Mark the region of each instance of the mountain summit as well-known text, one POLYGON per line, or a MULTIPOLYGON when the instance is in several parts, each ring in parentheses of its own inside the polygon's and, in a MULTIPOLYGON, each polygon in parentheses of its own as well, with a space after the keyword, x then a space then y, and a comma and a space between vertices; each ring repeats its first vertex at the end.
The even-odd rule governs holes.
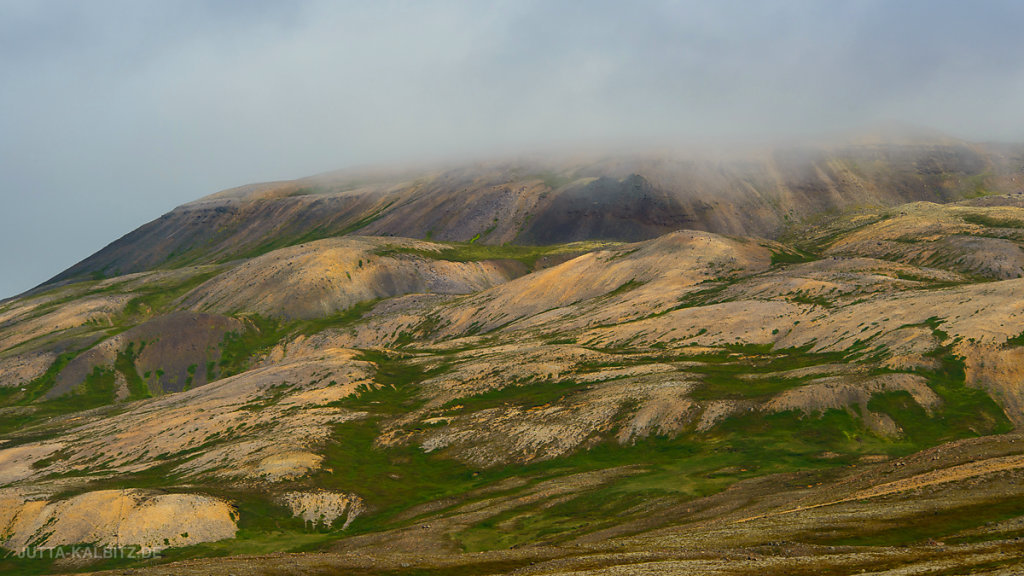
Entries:
POLYGON ((790 146, 728 154, 695 152, 626 156, 595 156, 586 160, 531 159, 482 163, 435 170, 351 170, 292 181, 243 186, 191 202, 138 229, 49 281, 127 274, 153 269, 247 258, 278 248, 324 238, 350 235, 387 236, 490 245, 544 245, 589 240, 635 242, 682 229, 776 239, 791 223, 856 207, 889 206, 916 201, 951 202, 995 191, 1015 191, 1024 148, 941 140, 931 143, 892 144, 886 137, 869 143, 809 147, 790 146))

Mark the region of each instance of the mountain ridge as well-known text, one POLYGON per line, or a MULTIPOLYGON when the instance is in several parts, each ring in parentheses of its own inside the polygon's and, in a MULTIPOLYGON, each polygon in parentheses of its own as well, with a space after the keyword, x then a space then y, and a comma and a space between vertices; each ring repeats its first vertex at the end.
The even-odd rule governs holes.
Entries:
POLYGON ((179 207, 132 232, 43 284, 47 285, 73 278, 130 273, 152 268, 252 256, 278 247, 329 236, 359 234, 495 244, 539 244, 589 240, 636 241, 684 228, 776 238, 789 223, 821 213, 867 204, 891 205, 918 200, 946 202, 990 192, 1012 192, 1020 187, 1011 180, 1024 162, 1024 151, 959 142, 930 145, 848 145, 831 148, 779 149, 737 159, 713 160, 698 156, 613 158, 560 163, 534 164, 505 161, 423 173, 374 174, 341 173, 289 181, 249 185, 220 192, 179 207))

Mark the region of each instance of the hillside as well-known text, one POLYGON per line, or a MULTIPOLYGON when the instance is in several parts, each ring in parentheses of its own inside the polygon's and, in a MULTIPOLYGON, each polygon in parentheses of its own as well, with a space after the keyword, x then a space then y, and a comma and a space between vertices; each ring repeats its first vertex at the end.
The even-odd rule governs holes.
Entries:
POLYGON ((1011 574, 1024 569, 1024 302, 1024 148, 946 142, 863 143, 717 159, 681 156, 494 163, 432 171, 340 174, 232 189, 186 205, 138 229, 33 291, 0 304, 0 545, 11 552, 89 545, 160 552, 157 558, 0 558, 0 572, 29 574, 108 570, 146 574, 656 574, 960 574, 1011 574))

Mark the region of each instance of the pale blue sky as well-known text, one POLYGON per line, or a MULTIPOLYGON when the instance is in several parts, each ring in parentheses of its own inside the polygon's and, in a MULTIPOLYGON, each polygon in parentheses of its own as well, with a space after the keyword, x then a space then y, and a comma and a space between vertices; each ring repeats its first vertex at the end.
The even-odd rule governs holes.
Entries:
POLYGON ((967 1, 671 1, 347 2, 34 1, 0 2, 0 299, 36 285, 123 234, 179 204, 236 184, 301 176, 363 163, 388 163, 578 145, 758 139, 845 130, 894 120, 920 125, 968 138, 1024 141, 1024 41, 1018 27, 1024 20, 1024 2, 967 1))

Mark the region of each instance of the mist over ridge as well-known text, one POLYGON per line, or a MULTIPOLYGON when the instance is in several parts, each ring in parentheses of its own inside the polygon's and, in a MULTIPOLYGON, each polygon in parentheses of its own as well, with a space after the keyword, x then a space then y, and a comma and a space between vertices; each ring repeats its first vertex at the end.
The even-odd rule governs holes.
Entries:
POLYGON ((625 149, 805 139, 894 121, 929 127, 970 141, 1024 141, 1024 124, 1016 110, 1024 91, 1020 40, 1014 26, 1024 9, 1014 2, 862 2, 833 6, 807 2, 739 3, 656 2, 636 7, 607 2, 375 3, 371 6, 315 1, 290 4, 166 3, 109 2, 82 3, 5 2, 0 8, 0 36, 6 39, 0 60, 0 174, 4 201, 18 209, 2 211, 3 252, 1 294, 10 295, 34 285, 140 224, 197 197, 250 182, 290 179, 361 164, 401 165, 468 157, 501 157, 540 150, 625 149))

